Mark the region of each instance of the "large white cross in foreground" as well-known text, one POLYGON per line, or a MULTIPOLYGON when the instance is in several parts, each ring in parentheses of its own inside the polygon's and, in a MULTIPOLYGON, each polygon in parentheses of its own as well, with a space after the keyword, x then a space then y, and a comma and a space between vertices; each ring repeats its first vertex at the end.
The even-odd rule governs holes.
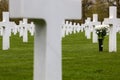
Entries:
POLYGON ((81 17, 81 0, 10 0, 9 2, 10 16, 13 18, 25 17, 26 18, 32 18, 36 26, 35 29, 35 33, 34 58, 34 80, 62 80, 62 76, 61 57, 61 29, 62 21, 67 18, 68 19, 80 19, 81 17))

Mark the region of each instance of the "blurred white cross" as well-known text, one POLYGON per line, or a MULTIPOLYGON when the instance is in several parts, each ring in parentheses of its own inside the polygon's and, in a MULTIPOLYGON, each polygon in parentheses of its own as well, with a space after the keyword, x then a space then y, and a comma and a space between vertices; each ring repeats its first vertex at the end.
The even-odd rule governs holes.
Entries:
POLYGON ((32 18, 36 26, 35 27, 35 33, 34 57, 34 80, 62 80, 62 67, 61 61, 62 57, 61 50, 61 26, 64 19, 81 19, 81 0, 10 0, 9 2, 10 16, 13 18, 17 18, 21 17, 28 18, 32 18))
POLYGON ((2 49, 4 50, 8 50, 10 47, 10 39, 9 39, 11 35, 11 28, 15 26, 15 23, 14 22, 10 22, 9 19, 9 12, 3 12, 3 19, 1 23, 0 21, 0 26, 2 30, 2 39, 3 37, 2 42, 2 49))

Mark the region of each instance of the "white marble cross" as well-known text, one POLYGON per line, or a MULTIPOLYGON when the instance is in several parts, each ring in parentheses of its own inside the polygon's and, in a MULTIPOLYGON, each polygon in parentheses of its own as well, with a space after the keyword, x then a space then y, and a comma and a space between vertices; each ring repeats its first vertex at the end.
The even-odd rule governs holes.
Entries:
POLYGON ((112 24, 111 28, 110 26, 109 37, 109 52, 116 52, 117 50, 117 29, 116 28, 119 24, 120 26, 120 19, 118 18, 117 17, 117 8, 115 6, 111 6, 109 9, 109 18, 105 18, 103 22, 103 24, 112 24))
POLYGON ((100 25, 102 23, 98 21, 98 15, 97 14, 93 14, 93 20, 92 22, 90 17, 88 17, 85 21, 85 25, 84 23, 85 27, 85 34, 88 40, 89 39, 91 38, 91 32, 93 32, 93 40, 92 38, 93 43, 96 43, 98 41, 97 38, 98 40, 96 32, 94 28, 95 25, 100 25))
POLYGON ((13 31, 14 35, 16 35, 18 31, 18 26, 14 23, 16 22, 11 22, 14 24, 12 28, 12 33, 13 31))
POLYGON ((74 23, 73 26, 73 33, 75 34, 77 31, 77 23, 74 23))
POLYGON ((65 28, 65 35, 69 35, 69 23, 70 22, 66 21, 64 26, 65 28))
POLYGON ((23 19, 22 23, 23 22, 22 28, 23 26, 23 42, 28 42, 28 27, 29 29, 28 19, 24 18, 23 19))
POLYGON ((62 24, 62 27, 61 31, 62 29, 61 38, 63 38, 65 37, 65 35, 67 27, 65 22, 64 20, 62 24))
POLYGON ((33 18, 33 20, 36 26, 35 27, 35 31, 34 56, 34 80, 62 80, 62 69, 61 47, 61 24, 64 19, 80 19, 81 17, 81 0, 10 0, 9 2, 10 16, 13 18, 23 17, 28 18, 33 18))
POLYGON ((85 29, 85 35, 87 38, 88 39, 92 38, 91 37, 91 25, 90 27, 91 23, 91 18, 89 16, 85 21, 85 25, 84 23, 85 29))
POLYGON ((67 35, 72 34, 73 26, 72 27, 72 22, 66 21, 65 25, 64 25, 66 28, 65 35, 67 35))
POLYGON ((83 28, 78 22, 76 26, 77 27, 77 31, 79 34, 80 31, 83 32, 83 28))
POLYGON ((8 50, 10 47, 10 39, 9 39, 11 35, 11 29, 14 25, 14 23, 9 21, 9 12, 3 12, 3 19, 1 23, 0 21, 0 28, 1 26, 3 30, 1 31, 3 31, 2 34, 3 32, 2 39, 3 37, 2 42, 2 49, 4 50, 8 50))
POLYGON ((101 25, 101 22, 98 21, 98 14, 93 14, 93 21, 91 22, 93 35, 92 37, 92 41, 93 43, 97 43, 98 41, 98 37, 96 33, 96 29, 95 31, 94 26, 99 25, 101 25))
POLYGON ((33 22, 31 22, 29 26, 29 31, 31 34, 31 36, 33 36, 35 31, 35 26, 33 22))
POLYGON ((23 22, 21 21, 19 21, 18 29, 19 35, 19 37, 22 37, 23 35, 23 22))
POLYGON ((23 18, 23 20, 21 21, 19 21, 18 29, 19 33, 19 36, 22 37, 23 37, 23 42, 28 42, 28 31, 30 31, 30 32, 33 37, 34 33, 34 23, 33 22, 29 23, 28 24, 28 19, 27 18, 23 18))
POLYGON ((72 34, 73 30, 73 26, 71 21, 70 21, 67 27, 68 30, 68 34, 72 34))

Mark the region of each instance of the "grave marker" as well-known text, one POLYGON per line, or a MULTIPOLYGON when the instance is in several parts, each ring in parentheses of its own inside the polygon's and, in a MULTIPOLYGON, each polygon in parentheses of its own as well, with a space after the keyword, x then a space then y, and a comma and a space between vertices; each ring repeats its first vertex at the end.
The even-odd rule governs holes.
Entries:
POLYGON ((61 23, 63 20, 68 18, 71 19, 81 18, 81 0, 11 0, 9 1, 10 11, 10 16, 14 18, 14 17, 19 18, 17 17, 33 18, 33 20, 36 26, 35 27, 35 40, 34 47, 35 45, 34 52, 34 80, 62 80, 61 55, 61 23))
POLYGON ((90 27, 91 23, 91 18, 89 16, 85 21, 85 25, 84 23, 85 29, 85 35, 87 38, 88 39, 92 38, 91 37, 91 27, 90 29, 91 25, 90 27))
POLYGON ((19 33, 19 37, 22 37, 23 35, 23 26, 22 21, 19 21, 19 25, 18 26, 19 28, 18 29, 19 33))
POLYGON ((72 34, 73 30, 73 26, 71 21, 70 21, 67 28, 68 30, 68 34, 72 34))
POLYGON ((0 28, 1 26, 3 30, 2 31, 3 35, 2 36, 3 40, 2 38, 2 49, 4 50, 8 50, 10 47, 10 39, 9 39, 11 35, 11 28, 13 27, 14 23, 9 21, 9 12, 3 12, 3 20, 4 21, 0 22, 0 28))
POLYGON ((120 26, 120 19, 118 18, 117 17, 117 8, 115 6, 111 6, 110 8, 109 6, 109 18, 105 18, 103 22, 103 24, 112 24, 111 28, 110 26, 109 37, 109 52, 116 52, 117 50, 117 41, 116 43, 117 39, 116 41, 117 37, 117 34, 116 36, 117 32, 117 28, 116 28, 119 24, 120 26))
POLYGON ((22 24, 23 30, 23 42, 28 42, 28 29, 30 25, 28 24, 28 20, 25 18, 24 17, 22 22, 23 26, 22 24))
POLYGON ((0 36, 3 36, 3 27, 0 26, 0 36))
POLYGON ((35 31, 35 26, 33 22, 31 22, 29 27, 29 31, 31 34, 31 36, 33 36, 35 31))
POLYGON ((74 23, 73 26, 73 33, 76 34, 77 30, 77 23, 74 23))
POLYGON ((98 14, 93 14, 93 21, 91 23, 92 29, 91 27, 93 34, 92 42, 95 43, 99 42, 98 41, 98 37, 96 33, 96 30, 94 29, 95 27, 93 26, 100 25, 101 25, 101 22, 98 21, 98 14))
POLYGON ((82 33, 82 25, 81 27, 79 23, 78 22, 76 26, 77 28, 77 29, 78 34, 81 30, 82 33))
POLYGON ((61 37, 64 38, 65 37, 66 29, 65 22, 63 22, 62 25, 62 32, 61 37))
POLYGON ((64 26, 66 30, 65 31, 65 35, 69 35, 69 23, 70 22, 66 21, 64 26))

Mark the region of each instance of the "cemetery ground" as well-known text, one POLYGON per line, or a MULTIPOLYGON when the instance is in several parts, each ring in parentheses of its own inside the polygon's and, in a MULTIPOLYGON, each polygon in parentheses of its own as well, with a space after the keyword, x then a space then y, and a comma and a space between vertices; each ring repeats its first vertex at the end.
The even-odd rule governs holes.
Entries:
MULTIPOLYGON (((93 44, 91 39, 89 40, 85 38, 85 34, 81 32, 81 33, 74 34, 67 36, 66 37, 62 39, 62 60, 63 80, 120 80, 120 75, 119 77, 120 69, 120 34, 116 34, 118 35, 117 41, 118 39, 117 45, 118 43, 117 49, 118 49, 116 53, 109 53, 108 50, 108 36, 105 37, 104 42, 104 50, 103 52, 99 52, 98 49, 98 44, 93 44)), ((5 51, 2 50, 2 37, 0 37, 0 80, 33 80, 33 42, 34 38, 30 36, 29 37, 29 42, 27 43, 23 43, 21 37, 20 39, 18 35, 13 35, 15 36, 11 36, 11 47, 9 50, 5 51)))

